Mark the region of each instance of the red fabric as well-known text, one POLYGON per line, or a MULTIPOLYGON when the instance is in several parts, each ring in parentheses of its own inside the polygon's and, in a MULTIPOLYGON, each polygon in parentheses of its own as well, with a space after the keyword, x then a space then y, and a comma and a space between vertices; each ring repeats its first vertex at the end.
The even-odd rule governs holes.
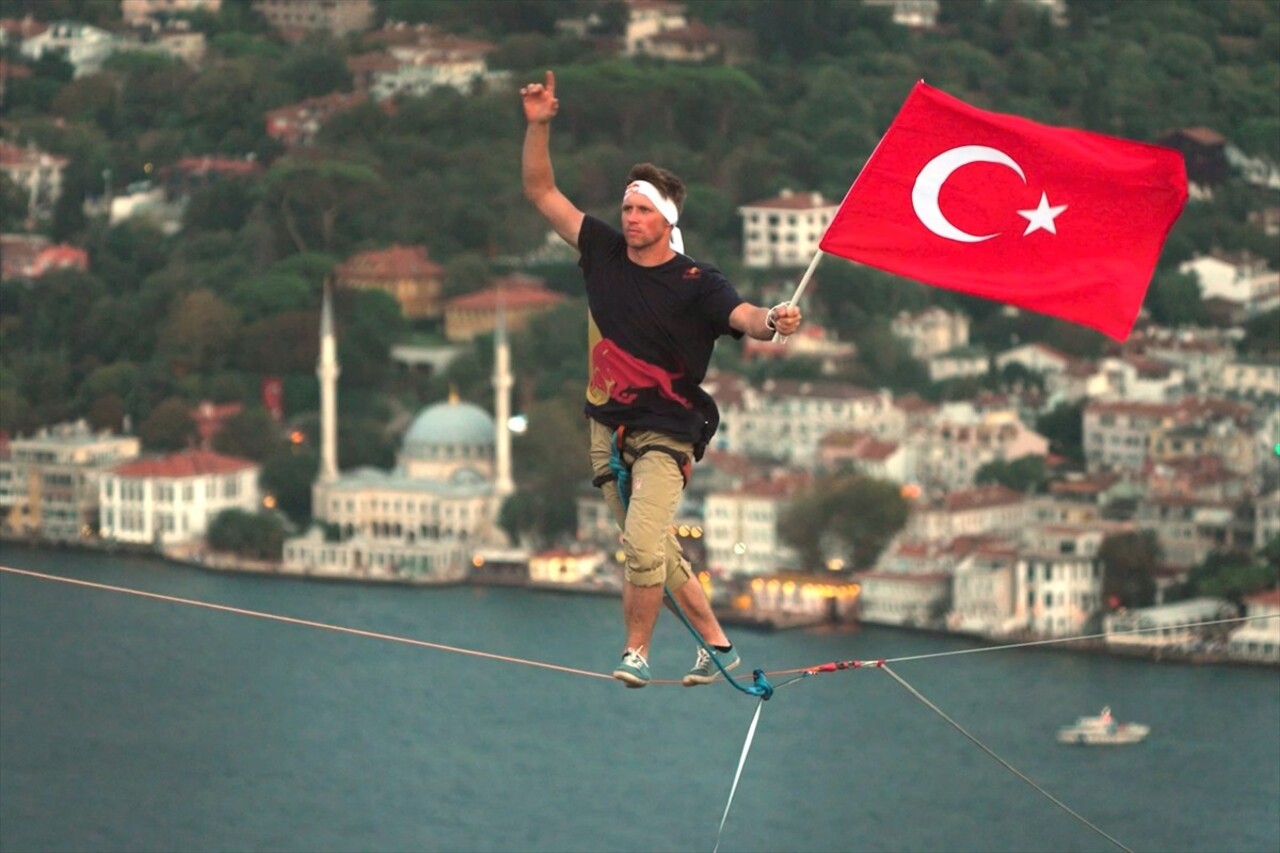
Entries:
POLYGON ((1188 197, 1183 156, 1175 150, 1074 129, 1048 126, 1014 116, 983 111, 918 82, 850 190, 821 241, 820 250, 929 284, 1007 303, 1088 326, 1123 341, 1136 319, 1162 246, 1188 197))

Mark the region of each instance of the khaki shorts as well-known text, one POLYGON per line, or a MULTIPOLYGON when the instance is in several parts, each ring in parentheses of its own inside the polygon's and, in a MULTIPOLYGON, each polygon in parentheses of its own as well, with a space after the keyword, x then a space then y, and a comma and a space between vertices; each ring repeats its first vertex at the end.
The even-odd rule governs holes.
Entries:
MULTIPOLYGON (((666 452, 652 451, 637 457, 635 453, 647 446, 657 444, 692 456, 692 444, 659 432, 647 430, 628 430, 625 439, 624 461, 631 464, 631 493, 628 508, 624 511, 615 480, 601 485, 603 496, 622 532, 626 581, 638 586, 652 586, 664 584, 672 593, 692 577, 692 570, 671 530, 684 487, 684 479, 676 460, 666 452)), ((614 430, 590 419, 590 460, 595 477, 611 473, 609 462, 613 450, 614 430)))

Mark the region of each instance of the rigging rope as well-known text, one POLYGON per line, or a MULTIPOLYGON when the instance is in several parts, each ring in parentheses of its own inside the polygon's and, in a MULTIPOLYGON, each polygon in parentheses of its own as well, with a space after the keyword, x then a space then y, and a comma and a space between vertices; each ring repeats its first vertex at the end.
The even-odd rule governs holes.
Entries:
MULTIPOLYGON (((892 670, 887 664, 1077 641, 1109 636, 1098 634, 1082 637, 1072 637, 873 660, 833 661, 810 667, 766 672, 757 668, 753 674, 756 684, 746 689, 726 673, 726 680, 759 700, 741 755, 717 835, 717 849, 757 726, 763 704, 778 689, 814 675, 863 668, 881 668, 904 688, 990 757, 1081 823, 1127 853, 1133 853, 1130 849, 1064 804, 1006 761, 953 720, 892 670), (769 682, 767 675, 793 675, 775 686, 769 682)), ((212 610, 404 644, 611 681, 612 675, 410 638, 169 595, 0 565, 0 572, 212 610)), ((1110 634, 1132 634, 1280 618, 1280 614, 1266 614, 1115 632, 1110 634)), ((654 680, 652 684, 679 684, 678 680, 654 680)), ((701 643, 701 638, 681 613, 681 618, 701 643)))

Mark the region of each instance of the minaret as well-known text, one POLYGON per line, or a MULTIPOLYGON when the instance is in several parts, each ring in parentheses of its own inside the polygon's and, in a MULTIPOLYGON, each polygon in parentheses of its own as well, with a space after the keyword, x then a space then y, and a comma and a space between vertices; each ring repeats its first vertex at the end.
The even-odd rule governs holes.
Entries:
POLYGON ((324 284, 320 331, 320 351, 316 371, 320 386, 321 410, 321 448, 320 481, 331 482, 338 478, 337 457, 337 381, 341 371, 337 360, 336 339, 333 328, 330 287, 330 281, 327 277, 324 284))
POLYGON ((513 383, 510 367, 510 350, 506 333, 505 308, 501 291, 499 291, 495 345, 495 359, 493 379, 495 394, 495 476, 494 491, 496 496, 503 498, 512 494, 515 490, 511 474, 511 436, 509 423, 511 415, 511 391, 513 383))

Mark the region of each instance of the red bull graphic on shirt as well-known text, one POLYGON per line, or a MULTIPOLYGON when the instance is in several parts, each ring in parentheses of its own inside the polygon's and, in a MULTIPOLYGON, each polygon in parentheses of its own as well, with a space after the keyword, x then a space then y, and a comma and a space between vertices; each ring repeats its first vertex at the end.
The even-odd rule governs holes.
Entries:
POLYGON ((587 390, 587 400, 594 405, 602 405, 611 400, 625 404, 634 403, 641 392, 648 390, 655 390, 660 397, 670 400, 685 408, 690 408, 692 403, 675 391, 673 384, 680 377, 630 354, 608 339, 602 338, 592 347, 589 360, 590 380, 587 390))

